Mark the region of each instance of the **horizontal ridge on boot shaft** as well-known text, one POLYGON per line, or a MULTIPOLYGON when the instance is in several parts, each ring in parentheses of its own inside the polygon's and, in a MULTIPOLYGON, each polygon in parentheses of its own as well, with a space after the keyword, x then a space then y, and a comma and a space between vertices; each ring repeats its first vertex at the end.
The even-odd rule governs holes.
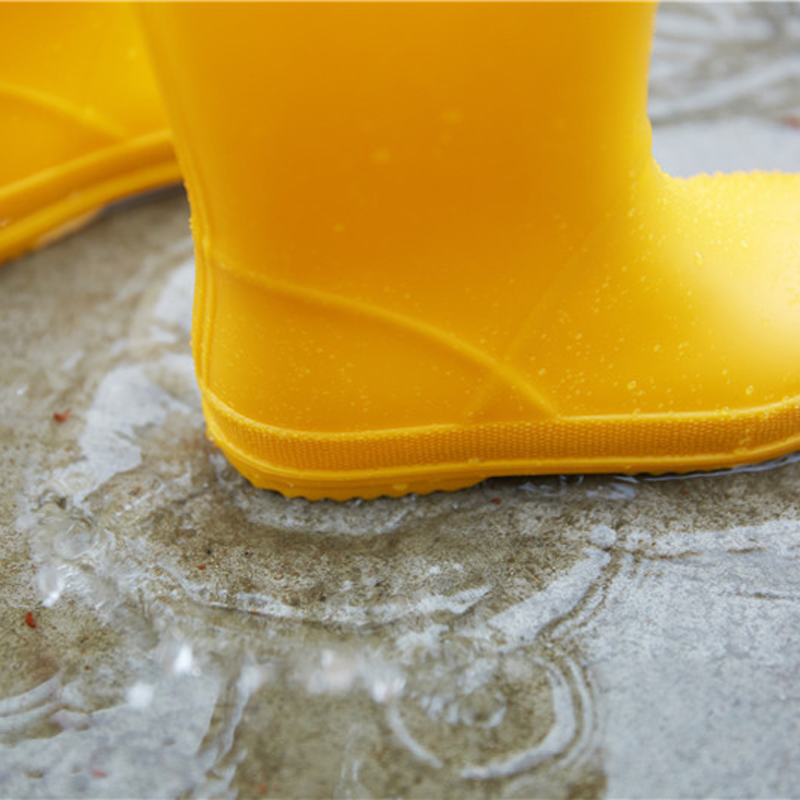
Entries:
POLYGON ((0 241, 0 262, 46 243, 87 223, 103 206, 136 193, 179 182, 180 176, 165 112, 146 49, 138 16, 129 3, 42 3, 10 2, 0 4, 0 28, 4 37, 0 57, 0 241))

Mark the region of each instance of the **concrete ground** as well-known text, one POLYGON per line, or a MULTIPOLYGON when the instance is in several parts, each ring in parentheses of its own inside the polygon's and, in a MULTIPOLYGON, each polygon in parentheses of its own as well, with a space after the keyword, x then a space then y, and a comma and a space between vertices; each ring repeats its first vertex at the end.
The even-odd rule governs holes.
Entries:
MULTIPOLYGON (((112 213, 80 233, 0 269, 0 707, 0 797, 771 797, 800 796, 800 464, 797 457, 732 473, 675 479, 561 476, 494 480, 458 493, 339 504, 288 499, 250 487, 206 440, 188 344, 193 270, 186 200, 178 191, 112 213)), ((800 9, 793 5, 664 5, 659 18, 652 73, 655 152, 670 173, 761 167, 800 170, 800 9)))

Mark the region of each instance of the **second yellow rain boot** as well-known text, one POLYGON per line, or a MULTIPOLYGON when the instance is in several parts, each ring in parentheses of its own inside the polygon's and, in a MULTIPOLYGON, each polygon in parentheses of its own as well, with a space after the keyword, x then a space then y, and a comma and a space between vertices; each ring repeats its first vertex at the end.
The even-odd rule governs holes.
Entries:
POLYGON ((800 447, 800 178, 781 174, 737 174, 675 179, 663 174, 653 160, 646 102, 654 7, 636 3, 331 3, 151 5, 143 12, 169 108, 192 203, 197 262, 193 347, 210 436, 252 483, 291 495, 340 499, 464 487, 490 476, 529 473, 679 471, 726 466, 777 456, 800 447))
POLYGON ((137 192, 178 182, 180 177, 164 112, 141 36, 141 28, 133 7, 125 3, 45 3, 13 2, 0 4, 0 262, 76 228, 102 206, 137 192))

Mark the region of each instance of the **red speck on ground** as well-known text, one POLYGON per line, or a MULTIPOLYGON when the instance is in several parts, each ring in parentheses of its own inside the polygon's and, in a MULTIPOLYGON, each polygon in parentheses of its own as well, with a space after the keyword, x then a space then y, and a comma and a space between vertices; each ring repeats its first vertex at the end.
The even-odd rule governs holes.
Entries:
POLYGON ((31 628, 36 628, 37 624, 34 619, 33 612, 29 611, 26 615, 25 620, 26 625, 31 628))
POLYGON ((92 771, 92 776, 95 778, 105 778, 107 777, 107 773, 101 770, 97 769, 96 769, 92 771))
POLYGON ((204 570, 206 569, 206 565, 204 564, 202 564, 198 566, 199 571, 200 570, 204 570))
POLYGON ((792 128, 796 129, 800 129, 800 116, 796 115, 788 115, 781 118, 781 122, 785 125, 792 128))
POLYGON ((501 502, 500 498, 492 498, 491 501, 494 504, 500 504, 501 502))
POLYGON ((66 422, 69 418, 71 414, 71 409, 67 408, 64 412, 54 412, 52 416, 54 421, 58 423, 62 423, 66 422))

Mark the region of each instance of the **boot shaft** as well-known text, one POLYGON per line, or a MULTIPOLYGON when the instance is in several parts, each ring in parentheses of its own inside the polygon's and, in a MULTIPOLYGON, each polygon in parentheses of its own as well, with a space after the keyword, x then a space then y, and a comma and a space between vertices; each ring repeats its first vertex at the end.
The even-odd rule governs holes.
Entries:
POLYGON ((229 5, 212 3, 145 6, 190 188, 200 186, 205 199, 195 208, 220 257, 233 264, 257 264, 287 278, 317 281, 355 268, 356 272, 407 269, 411 261, 459 262, 459 269, 468 269, 462 252, 486 247, 488 229, 493 252, 535 245, 544 265, 556 261, 588 234, 609 209, 626 203, 630 173, 643 174, 650 168, 649 125, 646 115, 647 66, 654 13, 653 5, 622 3, 282 3, 229 5))

